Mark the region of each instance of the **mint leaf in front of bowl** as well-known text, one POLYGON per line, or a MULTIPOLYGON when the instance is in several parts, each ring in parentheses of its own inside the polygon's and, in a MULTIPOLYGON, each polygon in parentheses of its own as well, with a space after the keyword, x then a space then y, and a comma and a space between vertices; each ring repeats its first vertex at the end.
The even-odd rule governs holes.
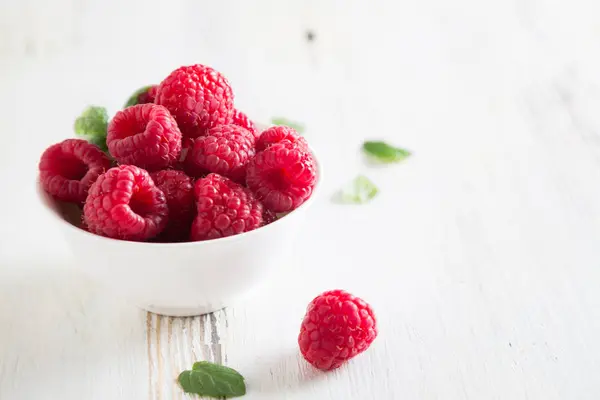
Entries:
POLYGON ((76 135, 84 137, 87 141, 100 147, 103 151, 107 152, 107 147, 106 142, 108 122, 109 120, 106 108, 97 106, 88 106, 75 121, 74 128, 76 135))
POLYGON ((290 120, 283 117, 273 117, 270 122, 274 125, 282 125, 290 127, 294 129, 295 129, 298 134, 302 134, 303 133, 305 129, 304 125, 299 122, 290 120))
POLYGON ((411 152, 405 149, 399 148, 382 141, 367 141, 363 143, 363 151, 372 159, 380 163, 396 163, 405 159, 411 155, 411 152))
POLYGON ((363 204, 367 203, 371 200, 378 194, 379 190, 375 184, 370 179, 363 175, 358 175, 355 179, 345 186, 337 195, 337 200, 342 203, 349 204, 363 204))
POLYGON ((184 392, 217 398, 223 397, 228 398, 242 396, 246 394, 246 388, 243 376, 234 369, 206 361, 202 361, 194 363, 191 370, 184 371, 178 376, 178 381, 184 392))

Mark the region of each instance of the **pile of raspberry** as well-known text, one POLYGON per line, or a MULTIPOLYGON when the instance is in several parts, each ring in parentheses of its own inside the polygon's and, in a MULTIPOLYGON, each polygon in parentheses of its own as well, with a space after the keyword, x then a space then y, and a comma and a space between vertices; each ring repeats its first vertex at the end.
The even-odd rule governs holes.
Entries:
POLYGON ((261 132, 245 114, 235 108, 233 91, 227 79, 219 72, 208 66, 197 64, 176 69, 160 83, 136 95, 135 104, 118 111, 108 124, 106 139, 107 154, 96 145, 81 139, 68 139, 45 150, 39 163, 40 183, 44 190, 58 201, 74 203, 82 208, 82 228, 94 234, 121 240, 163 242, 202 241, 234 235, 260 228, 302 205, 312 195, 317 179, 317 167, 315 159, 306 142, 294 129, 284 126, 274 126, 261 132))

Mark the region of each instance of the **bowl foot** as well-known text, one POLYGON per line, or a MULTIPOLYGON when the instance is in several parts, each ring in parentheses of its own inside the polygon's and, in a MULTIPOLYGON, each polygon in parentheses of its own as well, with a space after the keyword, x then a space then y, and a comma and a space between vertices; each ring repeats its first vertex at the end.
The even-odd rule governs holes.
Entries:
POLYGON ((189 308, 163 307, 152 305, 148 305, 144 306, 140 306, 140 308, 152 313, 164 316, 175 317, 189 317, 198 316, 211 313, 225 308, 225 305, 215 306, 209 306, 189 308))

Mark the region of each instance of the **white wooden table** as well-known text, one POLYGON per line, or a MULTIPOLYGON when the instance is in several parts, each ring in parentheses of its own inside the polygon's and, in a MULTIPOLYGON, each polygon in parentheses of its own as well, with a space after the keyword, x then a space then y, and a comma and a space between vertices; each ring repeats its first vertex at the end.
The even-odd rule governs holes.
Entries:
POLYGON ((398 2, 369 1, 219 2, 173 1, 167 9, 166 2, 69 1, 47 2, 29 0, 20 5, 3 1, 0 20, 0 297, 0 399, 185 399, 174 378, 194 361, 206 359, 231 365, 246 377, 250 399, 597 399, 600 389, 600 285, 600 32, 596 2, 435 0, 398 2), (73 118, 88 103, 104 104, 114 112, 135 88, 159 80, 180 64, 204 62, 226 72, 234 86, 238 106, 260 121, 279 114, 306 124, 306 137, 317 149, 326 172, 323 194, 314 205, 294 254, 266 290, 242 303, 211 315, 195 318, 166 318, 142 312, 77 273, 56 228, 42 213, 33 192, 38 157, 47 145, 70 135, 73 118), (300 358, 296 339, 306 304, 322 290, 342 287, 371 302, 377 314, 381 334, 368 351, 334 373, 317 373, 300 358), (405 164, 384 168, 367 167, 358 153, 363 139, 386 139, 415 153, 405 164), (331 203, 330 195, 360 172, 377 182, 381 194, 368 206, 342 206, 331 203))

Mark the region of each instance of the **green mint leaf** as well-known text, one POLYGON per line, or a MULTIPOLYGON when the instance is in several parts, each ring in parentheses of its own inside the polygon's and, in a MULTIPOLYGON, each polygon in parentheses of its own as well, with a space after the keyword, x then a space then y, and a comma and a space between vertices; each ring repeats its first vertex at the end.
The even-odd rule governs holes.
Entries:
POLYGON ((383 163, 394 163, 399 162, 405 159, 412 154, 407 150, 390 145, 382 141, 367 141, 363 143, 363 151, 369 156, 376 161, 383 163))
POLYGON ((106 108, 95 106, 88 106, 75 121, 74 128, 76 135, 82 136, 91 143, 98 145, 103 151, 107 151, 106 141, 108 121, 108 114, 106 108))
POLYGON ((195 362, 191 370, 184 371, 178 376, 178 381, 184 392, 197 394, 201 396, 206 396, 218 398, 221 397, 238 397, 246 394, 246 388, 243 376, 231 368, 205 361, 195 362))
POLYGON ((125 104, 124 107, 125 108, 138 104, 139 98, 140 95, 148 91, 153 85, 149 85, 141 88, 134 92, 129 98, 125 104))
POLYGON ((379 190, 375 184, 368 178, 362 175, 359 175, 351 182, 344 187, 337 195, 339 202, 347 204, 364 204, 370 201, 378 194, 379 190))
POLYGON ((290 127, 296 130, 299 134, 303 133, 305 129, 304 125, 298 122, 289 120, 285 118, 281 117, 273 117, 270 122, 274 125, 282 125, 290 127))

